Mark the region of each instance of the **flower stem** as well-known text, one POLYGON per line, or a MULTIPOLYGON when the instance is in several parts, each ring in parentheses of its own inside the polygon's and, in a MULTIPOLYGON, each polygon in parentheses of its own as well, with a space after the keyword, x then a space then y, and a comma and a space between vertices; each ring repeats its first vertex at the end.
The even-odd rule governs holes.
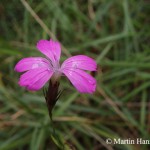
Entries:
POLYGON ((59 137, 56 133, 53 120, 52 111, 56 103, 60 96, 61 92, 60 90, 59 92, 59 82, 55 82, 55 83, 50 80, 48 89, 44 91, 44 94, 48 110, 51 124, 53 130, 53 134, 52 132, 51 137, 55 144, 62 150, 64 149, 64 145, 59 137))

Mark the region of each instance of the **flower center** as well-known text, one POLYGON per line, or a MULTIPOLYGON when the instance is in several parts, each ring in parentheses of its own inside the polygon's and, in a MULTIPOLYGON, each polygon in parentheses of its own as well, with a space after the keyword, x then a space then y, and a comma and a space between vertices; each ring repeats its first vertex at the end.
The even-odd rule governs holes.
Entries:
POLYGON ((52 63, 52 68, 54 73, 53 74, 52 78, 51 79, 52 83, 54 83, 58 81, 61 75, 60 66, 59 62, 57 61, 53 62, 52 63))

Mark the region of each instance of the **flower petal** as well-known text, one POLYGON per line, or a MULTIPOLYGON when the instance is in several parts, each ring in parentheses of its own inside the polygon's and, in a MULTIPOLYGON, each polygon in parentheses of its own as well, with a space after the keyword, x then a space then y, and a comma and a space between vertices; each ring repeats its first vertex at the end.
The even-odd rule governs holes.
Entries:
POLYGON ((22 86, 26 87, 28 90, 35 91, 41 89, 48 80, 49 80, 53 73, 52 71, 45 67, 46 68, 39 68, 33 69, 28 71, 22 75, 21 76, 19 81, 19 85, 22 86))
POLYGON ((59 61, 61 52, 61 47, 60 43, 51 39, 49 41, 47 40, 40 40, 37 44, 37 49, 42 53, 48 57, 52 62, 59 61))
POLYGON ((51 65, 47 59, 40 57, 27 57, 29 58, 24 58, 17 63, 14 69, 14 70, 18 72, 22 72, 33 69, 37 68, 46 67, 51 67, 51 65))
POLYGON ((96 71, 97 66, 96 61, 89 57, 84 55, 79 55, 71 57, 64 61, 64 62, 61 67, 62 69, 65 68, 74 68, 92 71, 96 71))
POLYGON ((71 69, 64 69, 63 72, 69 79, 71 82, 79 92, 84 93, 93 93, 95 91, 96 87, 96 80, 90 75, 83 71, 79 69, 73 69, 69 68, 71 69))

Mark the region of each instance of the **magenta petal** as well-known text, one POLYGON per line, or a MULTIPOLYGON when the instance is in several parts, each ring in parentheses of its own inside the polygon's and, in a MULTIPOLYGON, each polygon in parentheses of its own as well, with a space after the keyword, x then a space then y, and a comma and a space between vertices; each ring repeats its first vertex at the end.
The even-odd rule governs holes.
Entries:
POLYGON ((40 40, 37 44, 37 49, 42 53, 48 57, 51 61, 55 62, 56 60, 59 61, 61 52, 61 46, 59 42, 55 41, 54 42, 51 38, 50 41, 46 40, 40 40))
POLYGON ((90 75, 83 71, 79 69, 64 69, 63 72, 69 79, 71 82, 79 92, 84 93, 93 93, 96 89, 96 80, 90 75))
POLYGON ((96 71, 97 66, 96 61, 89 57, 84 55, 79 55, 71 57, 64 61, 64 62, 61 67, 62 69, 65 68, 72 68, 77 69, 75 68, 80 69, 92 71, 96 71))
POLYGON ((17 63, 15 67, 15 71, 20 72, 22 72, 33 69, 38 68, 51 66, 48 60, 44 58, 40 57, 30 57, 28 58, 24 58, 17 63))
POLYGON ((19 85, 22 86, 26 87, 28 90, 35 91, 41 89, 44 85, 51 77, 53 73, 52 71, 47 68, 35 68, 37 69, 33 69, 28 71, 22 75, 21 76, 19 81, 19 85))

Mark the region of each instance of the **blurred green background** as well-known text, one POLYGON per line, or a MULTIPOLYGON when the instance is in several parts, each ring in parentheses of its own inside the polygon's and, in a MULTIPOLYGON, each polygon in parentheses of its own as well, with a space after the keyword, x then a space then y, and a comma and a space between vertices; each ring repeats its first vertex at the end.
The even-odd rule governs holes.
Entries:
POLYGON ((120 144, 110 145, 105 142, 107 138, 133 139, 140 138, 150 140, 150 55, 149 42, 150 30, 149 26, 150 20, 150 2, 146 0, 54 0, 1 0, 0 3, 0 150, 56 150, 58 149, 73 150, 150 150, 150 145, 138 145, 120 144), (22 58, 30 56, 43 56, 35 49, 36 42, 40 39, 48 39, 51 37, 56 38, 64 45, 61 60, 65 60, 69 55, 84 54, 96 59, 98 65, 98 69, 96 73, 92 73, 97 80, 97 91, 92 95, 78 93, 66 78, 61 78, 61 89, 64 91, 56 105, 53 111, 53 124, 55 132, 50 122, 46 105, 42 90, 35 92, 28 91, 21 87, 17 84, 20 74, 13 71, 15 64, 22 58))

